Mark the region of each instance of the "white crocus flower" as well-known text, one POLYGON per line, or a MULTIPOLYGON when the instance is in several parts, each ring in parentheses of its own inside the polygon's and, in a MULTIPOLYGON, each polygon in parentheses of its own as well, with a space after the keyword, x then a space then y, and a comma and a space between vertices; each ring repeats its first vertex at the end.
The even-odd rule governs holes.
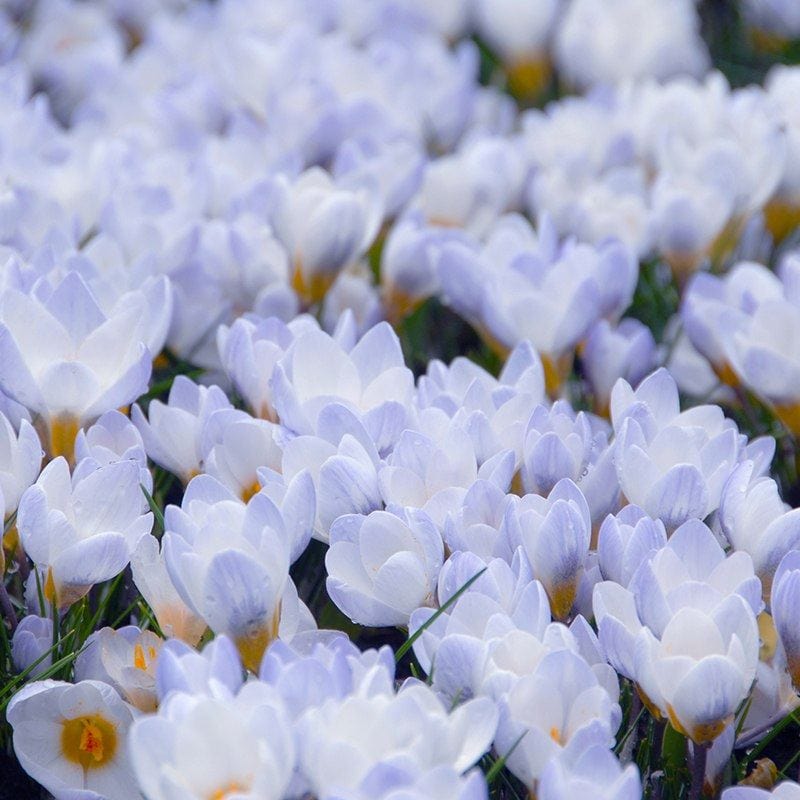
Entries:
POLYGON ((308 781, 315 796, 347 796, 377 764, 400 761, 413 766, 418 773, 448 765, 461 773, 472 766, 489 748, 497 723, 497 710, 488 698, 471 699, 448 712, 447 707, 427 685, 413 682, 397 694, 352 695, 339 702, 331 701, 306 713, 296 727, 298 739, 304 743, 300 753, 300 769, 308 781))
POLYGON ((109 800, 139 800, 140 796, 128 757, 127 736, 133 718, 131 710, 112 687, 99 681, 88 680, 73 684, 51 680, 29 683, 12 698, 7 711, 7 717, 14 730, 14 750, 23 768, 59 800, 71 800, 77 796, 105 797, 109 800))
POLYGON ((769 597, 773 577, 782 558, 791 551, 800 548, 800 509, 791 509, 781 501, 776 482, 770 478, 759 475, 755 464, 748 460, 739 465, 728 481, 722 494, 719 517, 723 532, 734 549, 746 552, 751 556, 755 572, 761 580, 764 599, 769 597))
POLYGON ((131 568, 134 584, 154 614, 161 630, 168 637, 176 637, 192 645, 197 644, 207 627, 206 622, 191 610, 181 598, 170 579, 163 550, 154 536, 148 534, 140 539, 131 557, 131 568))
POLYGON ((244 800, 279 800, 286 796, 295 761, 295 745, 285 710, 273 689, 258 681, 244 686, 235 697, 177 694, 169 698, 157 715, 143 716, 135 722, 130 734, 130 757, 138 781, 148 800, 187 800, 237 798, 244 800))
POLYGON ((151 371, 152 355, 145 344, 146 334, 141 325, 147 299, 143 294, 123 295, 109 315, 104 314, 91 291, 77 272, 69 272, 49 294, 42 287, 41 296, 9 288, 0 294, 0 389, 40 418, 51 456, 64 455, 71 457, 77 431, 107 411, 131 403, 146 390, 151 371))
POLYGON ((41 575, 43 593, 46 600, 64 609, 86 594, 93 585, 113 578, 126 567, 139 540, 150 532, 154 519, 140 486, 140 466, 134 461, 122 461, 99 467, 90 459, 79 462, 71 477, 66 459, 58 457, 43 470, 36 483, 23 494, 18 512, 17 523, 23 547, 41 575))
POLYGON ((268 497, 256 494, 246 506, 219 483, 206 476, 200 476, 191 483, 184 496, 182 507, 168 506, 165 513, 164 551, 170 577, 182 599, 194 612, 204 619, 215 633, 224 633, 234 639, 248 669, 256 670, 266 647, 278 634, 281 617, 281 601, 289 580, 288 571, 291 544, 280 513, 268 497))
POLYGON ((576 757, 585 750, 595 745, 608 747, 613 744, 614 734, 621 718, 620 708, 601 683, 587 662, 573 651, 562 649, 545 655, 532 673, 519 678, 501 702, 500 720, 495 745, 497 752, 506 757, 509 769, 531 789, 535 790, 538 780, 550 760, 561 753, 576 757))
POLYGON ((365 253, 378 231, 382 216, 382 208, 377 196, 363 189, 352 190, 335 184, 330 175, 318 166, 305 171, 293 184, 280 175, 275 181, 275 204, 270 218, 276 234, 289 252, 293 267, 292 285, 299 296, 310 303, 320 301, 340 270, 365 253))
POLYGON ((733 719, 736 711, 749 694, 756 675, 759 651, 758 629, 755 616, 749 605, 735 593, 707 612, 687 605, 676 612, 666 626, 659 641, 647 627, 641 629, 636 638, 634 656, 637 683, 648 700, 672 726, 697 744, 706 744, 714 740, 733 719))
POLYGON ((327 588, 329 595, 341 610, 357 623, 370 626, 407 625, 411 614, 419 607, 433 604, 433 595, 444 556, 442 536, 428 515, 421 511, 410 509, 392 509, 388 511, 375 511, 367 516, 347 515, 339 517, 331 527, 330 546, 325 561, 328 573, 327 588))
POLYGON ((103 628, 90 635, 76 660, 75 669, 75 681, 87 679, 98 680, 113 686, 128 703, 143 712, 153 712, 157 706, 156 691, 156 665, 163 640, 151 631, 143 631, 133 625, 115 630, 109 627, 103 628))

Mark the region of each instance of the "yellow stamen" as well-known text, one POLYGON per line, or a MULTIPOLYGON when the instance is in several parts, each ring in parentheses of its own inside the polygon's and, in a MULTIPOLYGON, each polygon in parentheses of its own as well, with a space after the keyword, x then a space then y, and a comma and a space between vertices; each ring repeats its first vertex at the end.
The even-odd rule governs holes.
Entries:
MULTIPOLYGON (((147 671, 147 663, 145 657, 144 651, 141 645, 137 643, 134 647, 134 657, 133 662, 135 668, 143 671, 147 671)), ((149 648, 152 653, 154 648, 149 648)))
POLYGON ((231 782, 226 786, 215 791, 209 796, 209 800, 223 800, 233 794, 248 792, 248 787, 243 784, 236 782, 231 782))
POLYGON ((550 738, 555 742, 561 744, 561 733, 557 727, 553 726, 550 730, 550 738))
POLYGON ((113 759, 117 746, 117 735, 115 726, 103 717, 99 715, 90 715, 69 720, 62 722, 61 747, 64 757, 86 769, 100 768, 113 759))
POLYGON ((243 502, 246 503, 255 495, 261 490, 261 486, 258 480, 255 480, 252 484, 242 489, 240 495, 243 502))

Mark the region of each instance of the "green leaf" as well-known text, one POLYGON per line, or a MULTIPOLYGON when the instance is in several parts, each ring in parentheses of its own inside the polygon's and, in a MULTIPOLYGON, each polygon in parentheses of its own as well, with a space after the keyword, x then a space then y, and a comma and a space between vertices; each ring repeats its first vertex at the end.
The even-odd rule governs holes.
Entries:
POLYGON ((485 567, 473 576, 461 587, 424 623, 414 633, 411 637, 398 648, 395 654, 395 659, 397 663, 409 650, 426 629, 442 614, 455 603, 460 596, 482 575, 486 572, 487 567, 485 567))
POLYGON ((161 531, 165 531, 165 522, 163 513, 151 495, 142 483, 140 487, 157 522, 160 527, 161 531))
POLYGON ((505 766, 507 760, 517 747, 527 733, 529 731, 524 731, 516 740, 507 753, 495 760, 491 767, 486 773, 486 781, 491 785, 505 766))

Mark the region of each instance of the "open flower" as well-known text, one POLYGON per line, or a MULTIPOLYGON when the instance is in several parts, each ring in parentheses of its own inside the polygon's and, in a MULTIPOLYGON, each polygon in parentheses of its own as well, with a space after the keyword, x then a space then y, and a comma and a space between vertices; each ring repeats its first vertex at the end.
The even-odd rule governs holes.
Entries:
POLYGON ((506 756, 509 769, 533 791, 537 783, 549 761, 563 752, 576 759, 584 751, 595 745, 609 748, 621 717, 620 708, 583 658, 570 650, 565 649, 546 654, 531 674, 520 677, 500 703, 501 712, 495 747, 501 755, 506 756))
POLYGON ((292 184, 281 175, 275 181, 275 197, 271 221, 277 235, 289 252, 292 262, 292 286, 307 303, 319 302, 340 270, 364 254, 378 231, 382 215, 381 205, 377 197, 363 189, 353 190, 336 185, 326 171, 320 168, 312 168, 305 172, 292 184))
POLYGON ((87 679, 101 681, 113 686, 128 703, 143 712, 153 712, 157 705, 155 680, 158 655, 164 641, 151 631, 142 631, 134 626, 127 626, 117 630, 107 627, 93 633, 76 659, 75 674, 76 681, 87 679))
POLYGON ((790 509, 781 501, 777 485, 773 479, 759 475, 755 462, 748 460, 738 466, 729 479, 723 491, 719 517, 723 532, 734 549, 744 551, 751 556, 754 568, 761 581, 764 599, 769 597, 773 577, 781 560, 787 553, 800 547, 800 509, 790 509))
POLYGON ((587 749, 576 758, 569 758, 567 754, 552 759, 543 772, 538 786, 537 797, 541 800, 571 800, 576 797, 590 795, 601 800, 639 800, 642 795, 642 782, 636 765, 629 764, 623 768, 619 761, 607 748, 597 745, 587 749))
POLYGON ((396 694, 352 695, 338 702, 329 702, 303 715, 296 729, 303 746, 300 753, 300 768, 315 796, 347 796, 377 765, 397 762, 413 767, 416 773, 424 773, 437 767, 448 766, 461 773, 472 766, 489 747, 497 725, 497 711, 487 697, 469 700, 450 711, 427 685, 413 682, 396 694))
POLYGON ((146 510, 147 504, 140 486, 140 465, 134 461, 120 461, 100 467, 91 459, 80 462, 71 476, 65 459, 59 456, 43 470, 36 483, 27 490, 20 501, 17 523, 23 547, 41 574, 45 599, 64 609, 86 594, 94 584, 113 578, 125 569, 140 538, 149 533, 153 523, 153 513, 146 510))
POLYGON ((91 291, 77 272, 69 272, 45 299, 13 289, 5 289, 0 298, 0 388, 41 420, 50 454, 72 456, 76 432, 106 411, 130 404, 146 390, 153 356, 145 344, 146 335, 141 325, 147 300, 143 294, 132 293, 121 298, 110 317, 103 313, 91 291))
POLYGON ((281 423, 295 434, 316 434, 320 414, 327 404, 337 402, 344 405, 360 418, 380 452, 391 446, 406 425, 407 410, 413 395, 413 375, 405 365, 398 337, 389 325, 383 322, 370 329, 351 347, 345 347, 336 336, 332 337, 320 330, 308 330, 298 336, 275 367, 271 383, 274 406, 281 423))
POLYGON ((391 511, 375 511, 367 516, 349 515, 339 517, 331 528, 330 546, 325 561, 328 573, 327 588, 331 599, 355 622, 369 626, 407 625, 411 613, 419 607, 432 604, 434 590, 444 555, 442 536, 426 513, 402 508, 391 511))
POLYGON ((131 408, 131 416, 142 437, 147 454, 155 463, 176 475, 186 484, 202 470, 204 454, 202 444, 202 436, 208 419, 216 410, 233 408, 221 388, 215 386, 207 387, 198 385, 185 376, 178 375, 172 383, 167 403, 155 399, 149 404, 146 417, 137 404, 131 408))
POLYGON ((295 763, 295 748, 291 730, 283 707, 273 690, 262 683, 254 682, 247 685, 234 697, 198 695, 172 695, 156 715, 141 717, 135 722, 130 734, 130 758, 138 781, 149 800, 208 798, 214 800, 232 797, 254 800, 279 800, 285 796, 295 763))
POLYGON ((255 495, 246 506, 215 481, 207 476, 200 476, 191 483, 184 496, 182 507, 168 506, 165 513, 164 551, 169 575, 183 601, 217 633, 225 633, 235 641, 245 664, 250 670, 256 670, 266 647, 278 634, 281 616, 281 600, 287 586, 291 544, 280 513, 268 498, 260 494, 255 495))
POLYGON ((525 496, 508 508, 503 527, 512 549, 521 545, 537 579, 541 581, 547 591, 554 617, 564 619, 568 616, 576 600, 579 581, 590 546, 591 524, 588 507, 582 493, 572 481, 566 478, 558 482, 546 498, 531 494, 525 496))
POLYGON ((634 657, 637 683, 648 700, 674 728, 697 744, 707 744, 721 734, 751 690, 758 662, 759 641, 756 620, 752 610, 740 596, 733 594, 707 612, 688 606, 679 609, 667 624, 659 641, 648 628, 642 628, 636 639, 634 657))
POLYGON ((669 533, 690 518, 703 519, 719 506, 724 484, 738 463, 743 449, 736 425, 726 418, 718 406, 698 406, 681 413, 677 386, 667 371, 662 369, 647 377, 634 393, 625 381, 619 380, 612 391, 611 408, 616 435, 614 460, 621 488, 628 501, 639 505, 652 517, 662 519, 669 533))
POLYGON ((127 736, 133 717, 130 709, 111 686, 99 681, 89 680, 74 684, 51 680, 28 684, 13 697, 8 707, 7 717, 14 730, 14 750, 23 768, 59 800, 72 800, 80 789, 111 800, 139 800, 140 796, 130 763, 127 750, 127 736))

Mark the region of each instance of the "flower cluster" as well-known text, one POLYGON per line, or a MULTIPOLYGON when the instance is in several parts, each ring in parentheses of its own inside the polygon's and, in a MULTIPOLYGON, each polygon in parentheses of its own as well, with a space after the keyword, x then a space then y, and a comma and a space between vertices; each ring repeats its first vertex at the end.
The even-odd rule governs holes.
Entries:
MULTIPOLYGON (((196 0, 16 0, 0 7, 0 505, 4 526, 0 556, 0 728, 23 771, 59 800, 486 800, 493 796, 564 800, 593 793, 611 800, 723 793, 725 800, 800 797, 772 763, 756 762, 800 704, 800 512, 782 499, 796 497, 800 425, 800 67, 775 66, 761 83, 735 88, 713 67, 704 8, 692 0, 196 0)), ((756 47, 788 56, 800 29, 796 2, 742 0, 736 17, 756 47)))

